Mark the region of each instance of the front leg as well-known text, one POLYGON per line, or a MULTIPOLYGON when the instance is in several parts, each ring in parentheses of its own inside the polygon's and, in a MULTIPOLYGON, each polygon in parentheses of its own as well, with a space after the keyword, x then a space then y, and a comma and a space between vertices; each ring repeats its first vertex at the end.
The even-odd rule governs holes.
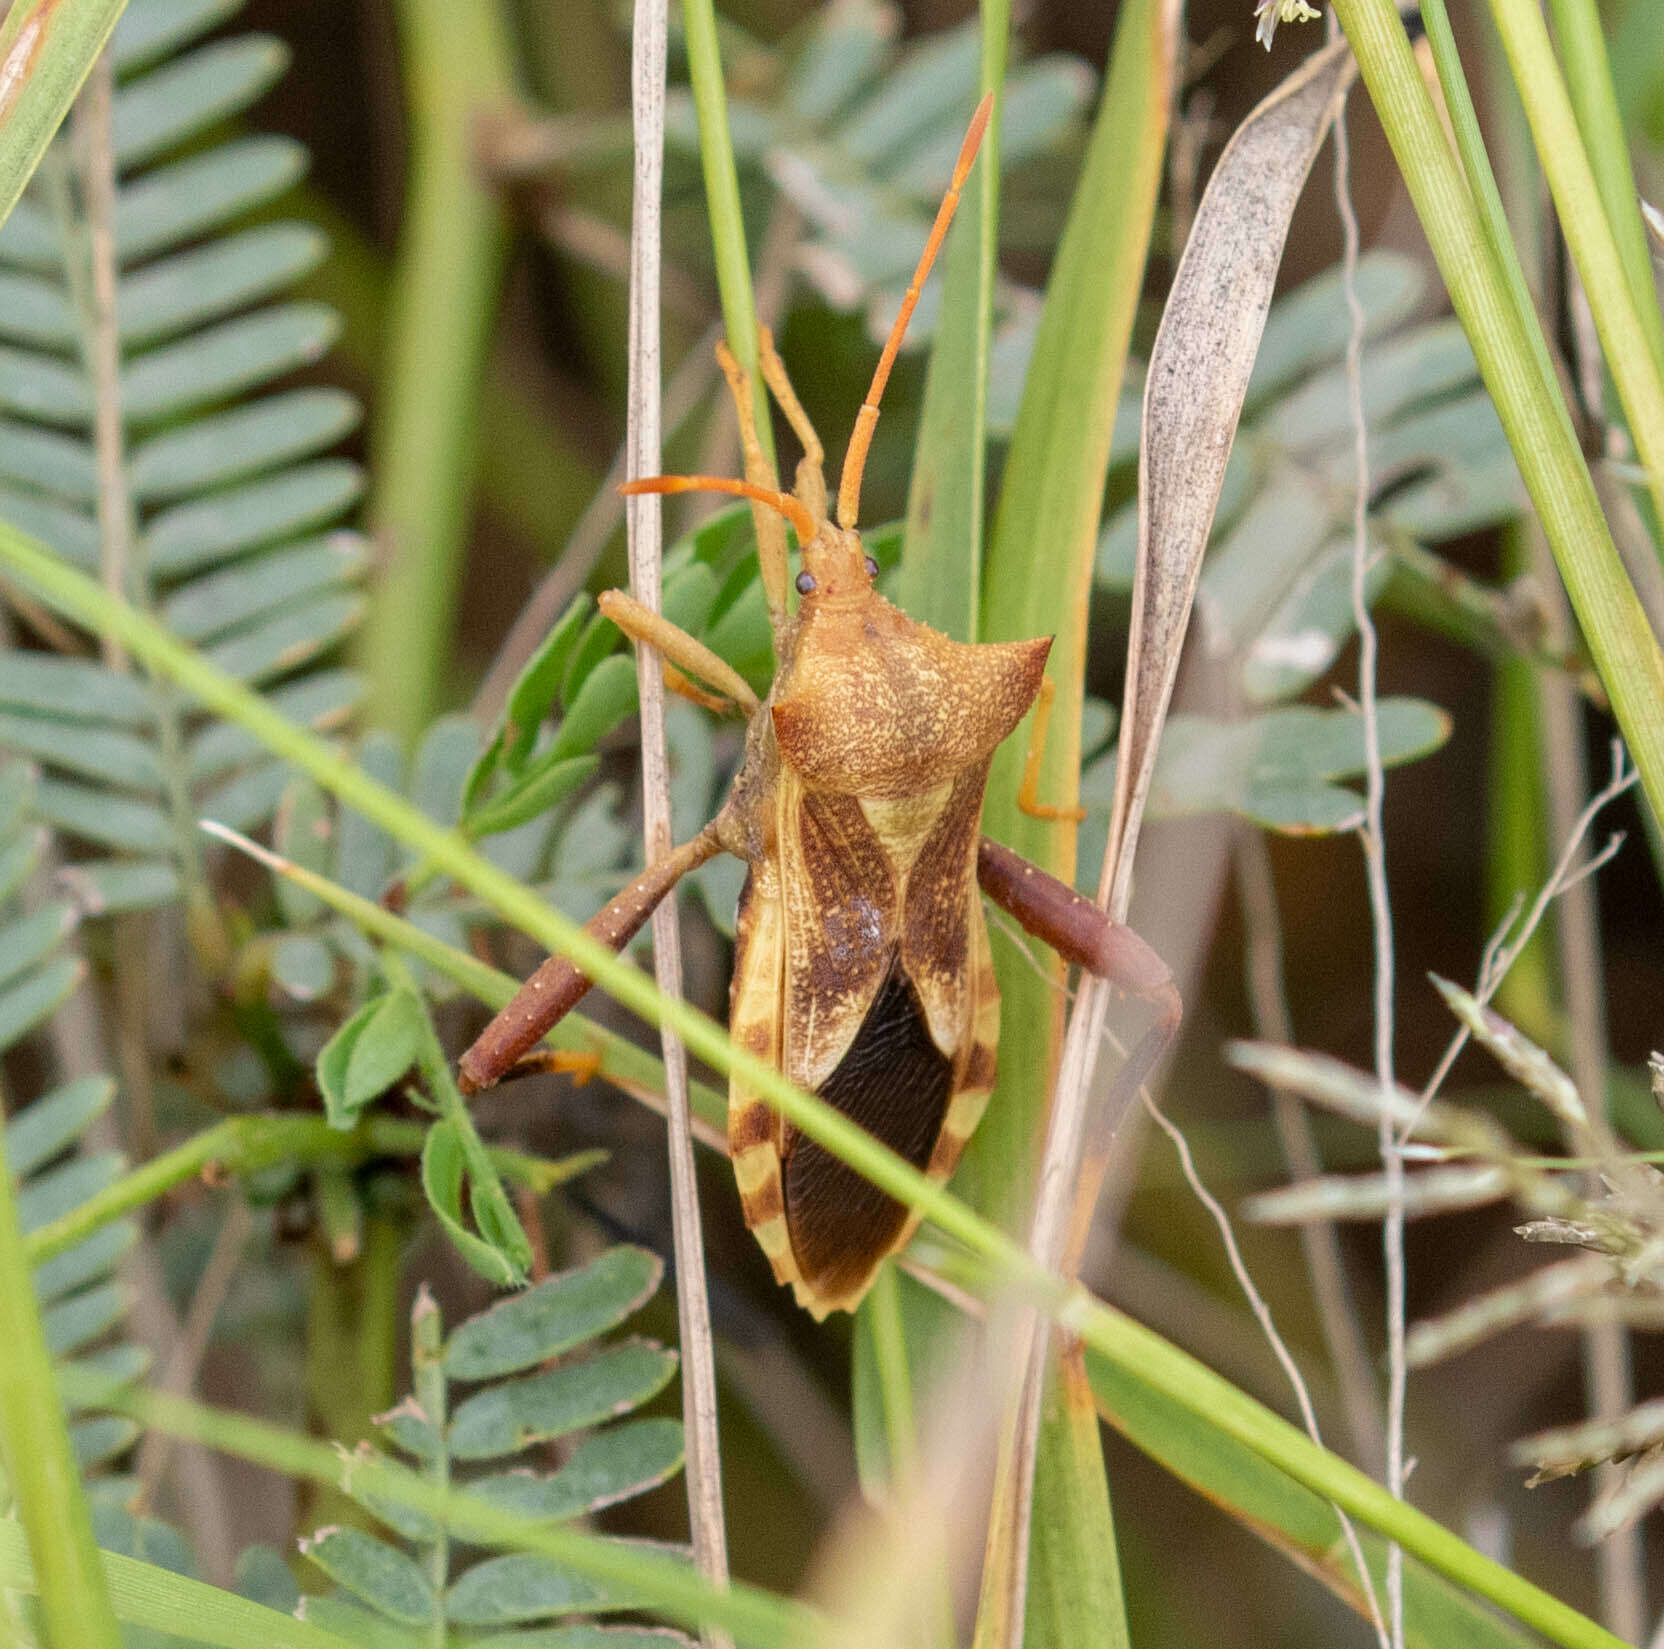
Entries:
MULTIPOLYGON (((1103 909, 1007 848, 983 836, 979 842, 977 872, 981 889, 1030 933, 1043 940, 1067 962, 1078 964, 1122 991, 1150 1002, 1157 1017, 1128 1057, 1117 1077, 1113 1098, 1118 1102, 1136 1093, 1176 1033, 1182 1013, 1182 1000, 1169 969, 1153 948, 1130 927, 1112 921, 1103 909)), ((1120 1103, 1111 1106, 1110 1115, 1119 1114, 1120 1103)))
POLYGON ((599 610, 636 643, 647 643, 658 650, 667 668, 666 685, 672 686, 672 673, 682 672, 720 690, 726 698, 714 698, 696 689, 683 695, 723 714, 736 708, 749 718, 760 703, 747 682, 726 661, 687 632, 621 590, 603 591, 598 601, 599 610))

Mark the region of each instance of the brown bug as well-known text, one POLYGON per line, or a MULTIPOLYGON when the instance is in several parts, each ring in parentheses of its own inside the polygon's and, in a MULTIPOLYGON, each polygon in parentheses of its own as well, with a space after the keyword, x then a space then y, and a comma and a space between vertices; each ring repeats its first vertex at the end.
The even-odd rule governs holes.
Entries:
MULTIPOLYGON (((1000 1003, 978 887, 1063 957, 1161 1005, 1161 1023, 1131 1063, 1140 1080, 1177 1021, 1177 995, 1166 967, 1142 940, 1060 882, 978 832, 991 755, 1039 698, 1035 737, 1019 801, 1030 811, 1056 817, 1033 797, 1049 695, 1042 691, 1050 638, 1003 644, 961 644, 906 616, 874 590, 875 565, 855 529, 861 478, 880 398, 913 308, 973 163, 992 102, 985 99, 968 130, 951 183, 861 409, 841 475, 835 524, 829 517, 822 448, 765 333, 760 354, 764 378, 804 448, 792 493, 780 491, 755 435, 748 382, 725 346, 717 350, 738 410, 748 478, 656 477, 627 483, 625 493, 713 490, 751 499, 779 669, 765 701, 702 644, 617 591, 602 598, 603 609, 632 637, 658 647, 675 671, 717 688, 750 717, 743 765, 717 818, 638 877, 587 925, 590 934, 616 950, 628 942, 684 874, 724 850, 750 867, 739 902, 730 1034, 938 1181, 951 1175, 994 1087, 1000 1003), (788 612, 786 521, 802 545, 797 610, 788 612)), ((882 1260, 910 1238, 918 1218, 777 1115, 736 1075, 730 1089, 728 1140, 745 1217, 780 1280, 815 1317, 859 1303, 882 1260)), ((497 1081, 586 993, 591 982, 562 956, 550 957, 461 1059, 460 1072, 469 1092, 497 1081)))

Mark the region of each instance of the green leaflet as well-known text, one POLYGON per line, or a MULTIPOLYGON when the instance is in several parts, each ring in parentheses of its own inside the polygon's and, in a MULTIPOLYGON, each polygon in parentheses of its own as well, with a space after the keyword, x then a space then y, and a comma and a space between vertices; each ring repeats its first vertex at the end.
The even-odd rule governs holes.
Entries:
MULTIPOLYGON (((339 330, 335 313, 320 304, 275 301, 325 254, 323 238, 308 224, 239 222, 280 194, 305 171, 305 151, 290 139, 253 134, 214 140, 282 74, 288 54, 272 37, 247 34, 199 44, 200 36, 236 8, 225 0, 130 0, 110 49, 122 68, 111 113, 119 380, 107 386, 127 429, 120 467, 136 534, 128 582, 234 676, 269 687, 309 725, 324 725, 358 694, 357 685, 319 668, 362 620, 363 540, 331 529, 356 503, 364 484, 356 465, 325 455, 360 416, 352 398, 325 388, 262 393, 274 379, 320 359, 339 330), (305 691, 315 671, 329 681, 325 704, 305 691)), ((247 828, 267 820, 282 784, 249 741, 180 715, 139 678, 0 651, 0 719, 6 744, 43 764, 37 815, 83 845, 74 872, 86 909, 100 915, 174 901, 201 879, 194 837, 197 803, 247 828), (120 723, 139 744, 82 725, 92 718, 120 723)), ((71 562, 90 567, 100 562, 90 427, 96 390, 76 292, 89 284, 85 195, 66 174, 79 161, 62 145, 0 228, 0 296, 11 297, 0 366, 0 517, 39 534, 71 562)), ((50 48, 74 41, 96 8, 79 4, 53 19, 50 48)))
MULTIPOLYGON (((587 1266, 508 1297, 443 1337, 436 1307, 424 1292, 414 1309, 413 1394, 379 1422, 384 1435, 417 1458, 432 1483, 452 1484, 462 1462, 487 1458, 508 1463, 525 1448, 580 1427, 596 1427, 558 1471, 543 1475, 520 1465, 475 1477, 463 1486, 490 1504, 540 1522, 570 1518, 639 1493, 672 1475, 682 1461, 681 1422, 660 1418, 612 1421, 656 1393, 676 1366, 674 1355, 638 1338, 600 1347, 597 1338, 644 1303, 657 1287, 663 1270, 657 1258, 637 1248, 611 1248, 587 1266), (524 1378, 499 1378, 559 1355, 560 1366, 524 1378), (490 1381, 457 1402, 453 1381, 490 1381)), ((348 1493, 415 1551, 357 1529, 320 1529, 301 1549, 370 1615, 369 1642, 379 1641, 374 1621, 412 1625, 440 1621, 446 1626, 501 1627, 632 1605, 633 1593, 531 1552, 488 1553, 460 1568, 442 1526, 426 1513, 381 1494, 370 1473, 349 1469, 343 1482, 348 1493)), ((333 1599, 322 1617, 350 1631, 352 1618, 333 1599)), ((630 1639, 606 1639, 593 1649, 623 1649, 630 1639)), ((528 1642, 566 1642, 554 1628, 528 1642)), ((642 1646, 667 1641, 640 1628, 642 1646)))

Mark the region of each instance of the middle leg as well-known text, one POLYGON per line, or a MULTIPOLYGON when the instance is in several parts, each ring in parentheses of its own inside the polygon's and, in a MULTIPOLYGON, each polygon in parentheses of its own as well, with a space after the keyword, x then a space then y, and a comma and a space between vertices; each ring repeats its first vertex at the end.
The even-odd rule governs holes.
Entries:
POLYGON ((1085 809, 1078 806, 1067 807, 1043 803, 1038 800, 1039 779, 1056 691, 1055 684, 1050 676, 1043 676, 1037 701, 1017 799, 1019 809, 1033 817, 1045 820, 1060 820, 1077 823, 1085 818, 1085 809))

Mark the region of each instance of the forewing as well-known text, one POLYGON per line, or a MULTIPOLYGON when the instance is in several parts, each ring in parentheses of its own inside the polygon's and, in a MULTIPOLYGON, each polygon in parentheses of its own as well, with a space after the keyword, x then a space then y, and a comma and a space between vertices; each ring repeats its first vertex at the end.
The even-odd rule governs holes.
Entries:
POLYGON ((900 937, 900 962, 916 991, 937 1047, 951 1059, 957 1059, 966 1043, 975 993, 971 923, 976 904, 975 860, 982 800, 989 765, 986 758, 959 776, 944 799, 912 865, 905 892, 900 937))
POLYGON ((855 798, 805 789, 788 771, 782 771, 779 831, 784 947, 784 1069, 799 1084, 818 1092, 851 1046, 888 972, 897 944, 899 921, 898 887, 889 856, 855 798))

